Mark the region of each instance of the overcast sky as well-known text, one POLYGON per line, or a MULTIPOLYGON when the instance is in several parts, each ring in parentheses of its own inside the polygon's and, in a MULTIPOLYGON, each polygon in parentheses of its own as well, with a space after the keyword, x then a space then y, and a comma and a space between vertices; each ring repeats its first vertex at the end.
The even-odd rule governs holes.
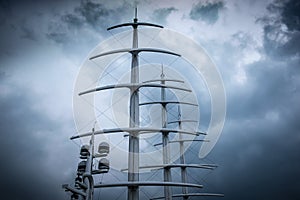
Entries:
MULTIPOLYGON (((216 170, 205 174, 189 171, 194 174, 191 181, 206 185, 205 191, 225 193, 224 199, 299 199, 300 193, 300 105, 300 2, 296 0, 268 1, 248 0, 208 1, 191 0, 179 1, 169 0, 163 1, 146 0, 138 2, 139 20, 158 23, 186 35, 202 45, 217 66, 223 79, 227 98, 227 112, 225 125, 220 139, 214 149, 205 159, 220 165, 216 170)), ((73 119, 72 103, 73 87, 80 66, 88 54, 97 44, 111 36, 106 30, 108 26, 133 20, 134 2, 129 0, 111 1, 47 1, 27 0, 21 1, 9 0, 0 2, 0 173, 1 177, 0 188, 3 199, 15 200, 24 199, 69 199, 60 187, 62 183, 71 183, 74 176, 78 159, 78 146, 68 139, 77 131, 73 119)), ((110 198, 125 197, 125 189, 116 189, 110 198)), ((199 146, 195 145, 191 151, 195 156, 189 158, 194 161, 198 159, 199 146)), ((145 198, 151 193, 144 189, 140 197, 145 198)), ((127 176, 120 174, 119 178, 125 180, 127 176)))

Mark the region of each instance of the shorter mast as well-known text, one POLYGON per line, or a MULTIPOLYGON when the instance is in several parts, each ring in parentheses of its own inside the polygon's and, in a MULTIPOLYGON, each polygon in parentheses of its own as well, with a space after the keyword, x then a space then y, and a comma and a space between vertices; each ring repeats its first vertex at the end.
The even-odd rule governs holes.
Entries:
MULTIPOLYGON (((185 164, 184 146, 184 144, 183 137, 181 133, 179 133, 179 138, 180 156, 180 164, 185 164)), ((182 183, 187 183, 187 172, 185 167, 181 167, 181 179, 182 183)), ((179 130, 182 130, 181 113, 180 107, 178 105, 178 124, 179 130)), ((182 193, 185 195, 188 193, 188 188, 186 187, 182 187, 182 193)), ((188 199, 189 197, 187 196, 183 196, 183 199, 188 199)))
MULTIPOLYGON (((162 132, 162 136, 163 164, 167 165, 170 164, 170 158, 169 139, 169 132, 162 132)), ((166 109, 167 104, 161 104, 162 112, 162 128, 167 128, 167 107, 166 109)), ((165 167, 163 171, 164 177, 164 181, 167 182, 171 182, 172 180, 171 173, 171 169, 167 167, 165 167)), ((164 187, 164 191, 165 199, 167 200, 171 200, 172 198, 172 192, 171 187, 167 186, 164 187)), ((166 92, 164 87, 162 87, 161 90, 161 101, 164 102, 166 101, 166 92)), ((163 69, 164 69, 162 64, 161 80, 161 84, 164 85, 165 85, 165 75, 163 69)))
MULTIPOLYGON (((135 182, 139 181, 139 132, 129 132, 129 142, 128 165, 128 182, 135 182)), ((130 90, 130 106, 129 110, 130 114, 129 119, 129 127, 132 128, 139 127, 139 91, 132 87, 130 90)), ((138 53, 132 53, 131 70, 131 84, 139 84, 139 64, 138 53)), ((128 200, 139 200, 139 190, 137 186, 128 186, 128 200)), ((132 49, 138 49, 138 33, 137 26, 133 26, 132 49)), ((137 15, 137 9, 136 7, 135 12, 134 24, 138 22, 137 15)))

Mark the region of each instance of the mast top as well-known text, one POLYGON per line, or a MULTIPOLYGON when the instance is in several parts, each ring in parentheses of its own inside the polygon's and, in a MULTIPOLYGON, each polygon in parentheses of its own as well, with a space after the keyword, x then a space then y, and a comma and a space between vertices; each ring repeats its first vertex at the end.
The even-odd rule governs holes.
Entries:
POLYGON ((164 79, 165 77, 164 71, 164 67, 162 63, 161 68, 162 66, 161 73, 161 79, 164 79))
POLYGON ((137 7, 135 7, 135 13, 134 17, 133 22, 128 23, 124 23, 120 24, 107 28, 108 31, 113 29, 122 27, 127 26, 131 26, 135 29, 139 26, 150 26, 159 28, 163 28, 163 26, 155 24, 144 22, 138 22, 137 13, 137 7))
POLYGON ((178 107, 178 120, 181 120, 181 112, 179 104, 178 107))
POLYGON ((138 19, 137 18, 137 5, 135 8, 135 14, 134 23, 137 23, 138 19))

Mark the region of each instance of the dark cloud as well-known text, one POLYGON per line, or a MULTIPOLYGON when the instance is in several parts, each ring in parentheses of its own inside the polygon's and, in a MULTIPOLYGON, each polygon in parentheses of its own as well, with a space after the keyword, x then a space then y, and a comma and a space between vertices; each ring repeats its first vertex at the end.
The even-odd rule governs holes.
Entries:
MULTIPOLYGON (((241 86, 236 86, 234 90, 231 88, 227 88, 228 106, 230 117, 230 119, 243 120, 249 120, 264 119, 273 113, 278 120, 285 120, 286 110, 288 105, 295 105, 295 99, 300 98, 298 87, 300 85, 298 73, 299 57, 288 62, 283 63, 268 59, 254 63, 245 67, 245 72, 248 80, 241 86)), ((298 109, 293 108, 289 111, 292 116, 298 109)))
MULTIPOLYGON (((212 180, 215 179, 215 188, 221 188, 225 195, 225 199, 280 199, 284 198, 289 199, 296 199, 299 194, 298 189, 300 185, 298 179, 300 175, 298 170, 300 163, 297 157, 299 157, 299 132, 294 130, 299 130, 299 126, 295 122, 285 121, 272 123, 262 118, 249 120, 249 123, 240 121, 227 121, 221 141, 216 147, 215 151, 212 156, 217 156, 220 167, 215 172, 211 174, 212 180)), ((294 117, 299 117, 299 115, 294 115, 294 117)), ((209 179, 207 181, 211 183, 209 179)))
POLYGON ((198 4, 194 5, 192 9, 189 14, 190 18, 194 20, 201 20, 208 24, 213 24, 217 21, 219 17, 219 13, 224 7, 224 3, 220 1, 221 2, 205 2, 207 3, 199 2, 198 4))
MULTIPOLYGON (((37 69, 29 68, 21 59, 14 63, 21 63, 20 67, 1 61, 0 78, 0 139, 1 143, 0 148, 0 174, 1 178, 0 187, 0 191, 3 199, 10 199, 14 200, 23 199, 66 199, 65 194, 61 188, 61 184, 70 180, 73 174, 73 170, 70 171, 70 165, 76 166, 75 162, 76 158, 75 154, 77 149, 68 139, 69 135, 74 131, 72 129, 66 130, 66 127, 73 127, 72 116, 71 110, 66 112, 66 119, 58 118, 53 119, 49 114, 46 108, 42 106, 42 102, 46 97, 39 93, 30 85, 34 83, 39 85, 38 77, 42 78, 42 83, 50 81, 48 76, 54 76, 48 73, 46 77, 44 73, 39 73, 37 69), (30 70, 30 79, 25 75, 30 70), (21 84, 17 83, 16 79, 20 80, 21 84)), ((52 104, 50 109, 55 109, 57 105, 52 104)), ((31 58, 27 58, 33 66, 31 58)), ((38 67, 43 68, 43 64, 38 67)), ((60 99, 58 94, 57 99, 60 99)), ((13 57, 17 60, 19 58, 13 57)))
POLYGON ((89 1, 82 1, 80 5, 80 7, 78 7, 75 9, 75 13, 77 13, 84 18, 87 23, 95 27, 99 26, 101 24, 105 23, 109 17, 110 13, 114 12, 113 11, 113 10, 105 8, 104 4, 91 2, 89 1))
MULTIPOLYGON (((49 137, 57 137, 58 134, 62 134, 58 124, 45 117, 42 113, 38 113, 30 108, 33 103, 21 90, 13 95, 9 95, 0 99, 0 109, 1 113, 0 128, 0 141, 1 139, 0 156, 1 160, 0 169, 1 180, 0 185, 1 194, 3 199, 63 199, 63 193, 59 190, 61 178, 53 176, 52 171, 57 171, 57 175, 62 175, 68 166, 66 165, 62 168, 60 159, 64 158, 57 155, 58 162, 48 163, 51 165, 47 165, 47 161, 49 153, 45 148, 49 143, 49 137)), ((57 148, 54 143, 52 148, 57 148)), ((65 157, 66 161, 71 159, 65 157)))
POLYGON ((49 23, 48 28, 49 33, 47 33, 47 38, 61 44, 65 43, 69 43, 67 42, 74 40, 74 37, 70 37, 72 33, 74 34, 74 32, 72 32, 69 31, 67 26, 64 26, 64 24, 62 24, 55 22, 51 22, 53 23, 49 23))
POLYGON ((220 65, 222 74, 224 74, 227 97, 227 115, 225 127, 221 138, 210 156, 221 166, 205 181, 210 184, 214 184, 214 188, 220 188, 225 194, 225 199, 273 199, 297 199, 300 194, 299 190, 300 184, 299 180, 300 174, 298 169, 300 165, 299 159, 300 153, 300 127, 298 122, 300 110, 297 102, 300 98, 300 80, 299 69, 300 59, 299 54, 300 48, 298 44, 299 35, 296 23, 287 21, 297 18, 294 11, 288 12, 292 6, 298 6, 295 1, 277 1, 269 5, 268 10, 273 12, 263 19, 262 18, 264 31, 264 45, 262 49, 266 54, 262 53, 263 57, 257 61, 242 67, 245 72, 247 79, 243 84, 233 84, 226 77, 234 77, 236 72, 233 67, 239 59, 243 58, 239 52, 248 47, 254 42, 249 34, 240 32, 233 35, 233 40, 222 47, 223 51, 220 65))
POLYGON ((212 189, 212 191, 224 192, 224 199, 242 199, 246 200, 255 199, 297 199, 300 194, 299 190, 300 184, 299 180, 300 176, 299 170, 300 164, 298 157, 300 156, 300 128, 299 124, 300 110, 298 103, 300 96, 300 76, 299 69, 300 59, 299 32, 296 21, 297 15, 292 6, 297 7, 297 3, 293 1, 277 1, 271 3, 268 7, 269 12, 265 18, 260 18, 263 30, 263 46, 256 45, 252 35, 244 32, 233 34, 231 40, 219 45, 209 41, 206 46, 209 53, 217 58, 216 61, 223 77, 227 96, 227 111, 225 127, 218 143, 208 157, 216 162, 220 167, 205 178, 205 186, 212 189), (243 64, 243 60, 254 50, 259 52, 261 57, 249 64, 243 64), (243 83, 238 83, 235 78, 239 68, 244 71, 246 79, 243 83))
POLYGON ((67 14, 65 15, 64 15, 61 17, 62 21, 68 24, 69 26, 69 28, 78 28, 82 27, 83 23, 84 23, 84 19, 80 18, 75 15, 71 14, 67 14))
POLYGON ((152 18, 153 20, 159 23, 166 24, 166 20, 169 15, 173 12, 179 10, 174 7, 171 7, 167 8, 162 8, 154 10, 152 18))
POLYGON ((292 55, 299 55, 299 49, 298 45, 296 45, 300 43, 300 5, 299 1, 295 0, 290 0, 286 1, 275 1, 268 6, 268 11, 274 15, 268 15, 262 18, 259 18, 258 21, 264 25, 264 44, 266 52, 275 59, 277 58, 288 57, 292 55))
POLYGON ((38 37, 37 36, 34 30, 32 29, 27 28, 29 27, 22 26, 21 28, 22 32, 21 37, 27 39, 31 40, 36 41, 38 37))
MULTIPOLYGON (((244 66, 247 79, 243 84, 231 83, 229 79, 236 75, 236 70, 232 67, 240 55, 237 51, 242 49, 227 45, 223 47, 224 51, 221 59, 223 66, 220 64, 222 74, 228 76, 224 78, 227 96, 227 110, 226 121, 224 129, 220 139, 213 151, 209 154, 208 158, 213 159, 220 167, 209 175, 205 180, 206 186, 214 191, 220 191, 225 193, 224 199, 242 199, 246 200, 255 199, 296 199, 300 194, 298 189, 300 185, 299 179, 300 175, 299 171, 300 163, 298 158, 300 155, 300 127, 298 121, 300 114, 300 109, 297 102, 300 98, 300 76, 297 70, 299 67, 299 58, 295 58, 289 57, 289 60, 279 61, 268 57, 244 66), (238 54, 236 58, 230 54, 238 54)), ((245 46, 244 41, 240 45, 245 46)))
POLYGON ((2 0, 1 2, 0 0, 0 8, 2 12, 10 12, 11 10, 11 8, 10 1, 6 0, 2 0))
POLYGON ((289 0, 291 1, 287 1, 283 6, 282 14, 282 22, 287 26, 290 31, 300 31, 300 2, 296 0, 289 0))
POLYGON ((63 7, 64 3, 59 4, 57 3, 42 1, 37 2, 33 0, 28 0, 26 1, 1 1, 0 8, 0 33, 1 41, 0 52, 0 56, 11 56, 15 54, 19 51, 28 52, 30 48, 35 48, 39 42, 45 42, 45 32, 47 32, 47 27, 50 20, 58 8, 63 7))
POLYGON ((6 17, 10 14, 11 10, 10 6, 9 1, 5 0, 1 1, 0 2, 0 20, 1 24, 4 24, 6 21, 6 17))
POLYGON ((81 0, 79 5, 74 7, 73 11, 63 15, 58 16, 58 19, 54 20, 49 24, 47 36, 48 38, 53 40, 58 43, 64 43, 73 42, 80 37, 84 38, 87 37, 85 30, 90 29, 107 36, 106 28, 121 22, 125 19, 130 19, 133 10, 132 6, 128 3, 124 2, 119 6, 113 9, 111 8, 107 8, 105 3, 99 3, 88 0, 81 0))
POLYGON ((62 32, 61 33, 55 32, 50 32, 52 33, 48 33, 47 36, 48 38, 58 43, 64 43, 69 41, 69 38, 67 34, 62 32))

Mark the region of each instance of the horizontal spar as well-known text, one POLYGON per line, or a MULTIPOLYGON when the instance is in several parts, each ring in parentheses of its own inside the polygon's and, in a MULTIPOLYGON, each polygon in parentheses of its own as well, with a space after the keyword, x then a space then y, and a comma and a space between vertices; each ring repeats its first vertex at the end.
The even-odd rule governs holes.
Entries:
MULTIPOLYGON (((158 132, 162 132, 166 133, 170 132, 187 134, 191 135, 195 135, 197 136, 201 134, 204 135, 206 135, 206 133, 198 132, 192 132, 184 130, 171 129, 167 128, 115 128, 113 129, 105 129, 97 131, 94 132, 94 134, 95 135, 101 134, 118 133, 124 132, 131 133, 138 133, 142 134, 158 132)), ((70 138, 71 140, 81 138, 79 137, 84 137, 91 136, 93 133, 93 132, 89 132, 89 133, 80 134, 80 135, 73 136, 70 138)))
MULTIPOLYGON (((171 196, 174 197, 182 197, 197 196, 211 196, 220 197, 224 197, 224 194, 212 193, 188 193, 186 194, 175 194, 171 196)), ((165 199, 165 197, 154 197, 156 198, 152 198, 149 200, 154 200, 165 199)))
POLYGON ((224 197, 224 194, 212 193, 190 193, 186 194, 177 194, 173 195, 173 197, 177 197, 192 196, 211 196, 224 197))
POLYGON ((116 183, 106 184, 102 184, 94 185, 94 188, 98 188, 113 187, 122 187, 139 186, 168 186, 185 187, 190 187, 203 188, 203 185, 195 184, 186 183, 170 182, 149 182, 151 181, 144 182, 141 181, 137 182, 124 182, 116 183))
POLYGON ((113 29, 127 26, 137 27, 138 26, 150 26, 159 28, 163 28, 163 26, 155 24, 143 22, 136 22, 132 23, 124 23, 109 27, 110 28, 107 28, 108 31, 113 29))
POLYGON ((168 124, 176 123, 183 122, 199 122, 196 120, 187 119, 185 120, 177 120, 168 122, 168 124))
POLYGON ((106 90, 110 89, 123 88, 129 88, 129 89, 133 88, 136 90, 143 87, 151 87, 162 88, 166 88, 180 90, 188 92, 192 92, 191 91, 190 89, 174 86, 170 86, 162 84, 148 83, 137 83, 139 84, 133 83, 129 83, 125 84, 118 84, 103 86, 92 89, 85 91, 79 93, 80 96, 86 94, 94 92, 106 90))
POLYGON ((175 82, 184 83, 184 81, 176 79, 153 79, 151 80, 143 81, 143 83, 156 82, 160 81, 161 83, 161 81, 170 82, 175 82))
POLYGON ((188 142, 209 142, 209 140, 201 139, 196 139, 194 140, 177 140, 169 141, 169 143, 173 143, 188 142))
MULTIPOLYGON (((211 142, 209 140, 201 139, 197 139, 193 140, 191 139, 189 140, 174 140, 167 142, 169 143, 173 143, 188 142, 211 142)), ((154 144, 154 146, 158 146, 163 144, 161 143, 156 143, 158 144, 154 144)))
MULTIPOLYGON (((146 102, 138 104, 141 106, 143 105, 158 104, 166 104, 164 105, 169 104, 183 104, 195 106, 199 106, 196 104, 187 102, 179 101, 154 101, 150 102, 146 102)), ((196 121, 194 120, 194 122, 198 122, 196 121)))
POLYGON ((176 56, 180 56, 180 54, 166 50, 155 48, 127 48, 123 49, 119 49, 106 52, 99 54, 90 58, 90 60, 92 60, 99 57, 114 54, 119 53, 123 53, 127 52, 135 55, 143 51, 146 52, 152 52, 168 54, 176 56))
MULTIPOLYGON (((199 168, 212 170, 216 168, 216 166, 215 165, 205 164, 162 164, 160 165, 154 165, 144 166, 140 166, 139 169, 143 169, 156 168, 199 168)), ((128 171, 128 169, 121 169, 121 171, 128 171)))

